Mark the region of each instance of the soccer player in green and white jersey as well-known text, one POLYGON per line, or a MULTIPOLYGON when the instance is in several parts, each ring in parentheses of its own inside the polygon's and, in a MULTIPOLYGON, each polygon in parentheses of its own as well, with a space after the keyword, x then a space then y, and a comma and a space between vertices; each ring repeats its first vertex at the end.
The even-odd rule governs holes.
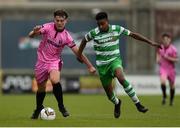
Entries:
POLYGON ((140 102, 132 86, 125 77, 123 72, 122 61, 120 56, 119 45, 119 38, 121 34, 128 36, 130 36, 135 39, 145 42, 151 45, 156 47, 160 47, 160 45, 152 41, 137 33, 132 32, 119 25, 110 25, 108 20, 108 16, 106 12, 101 12, 96 15, 96 19, 98 27, 94 29, 93 29, 88 33, 85 36, 81 42, 78 53, 79 60, 81 60, 81 55, 85 47, 87 42, 91 40, 94 40, 94 48, 96 55, 96 64, 99 74, 101 82, 109 100, 115 104, 114 111, 114 116, 115 118, 119 118, 121 113, 120 106, 121 108, 121 100, 116 97, 113 90, 112 81, 112 80, 115 76, 123 87, 125 91, 129 96, 132 100, 136 106, 138 111, 144 113, 148 111, 148 109, 143 106, 140 102))

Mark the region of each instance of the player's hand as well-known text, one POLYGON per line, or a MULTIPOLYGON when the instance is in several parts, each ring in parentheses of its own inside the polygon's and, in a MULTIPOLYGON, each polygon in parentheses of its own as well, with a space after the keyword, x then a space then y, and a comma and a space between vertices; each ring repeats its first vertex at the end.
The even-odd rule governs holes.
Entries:
POLYGON ((35 26, 33 29, 34 33, 38 33, 39 31, 42 27, 43 26, 37 25, 39 26, 35 26))
POLYGON ((92 66, 88 68, 89 73, 91 74, 95 74, 96 73, 96 69, 92 66))
POLYGON ((168 59, 168 55, 167 54, 163 54, 162 57, 166 59, 168 59))

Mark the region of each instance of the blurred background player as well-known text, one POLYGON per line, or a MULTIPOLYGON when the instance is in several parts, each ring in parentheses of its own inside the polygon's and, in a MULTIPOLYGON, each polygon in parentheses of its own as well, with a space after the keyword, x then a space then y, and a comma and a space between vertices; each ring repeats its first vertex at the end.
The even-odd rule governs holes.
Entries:
POLYGON ((137 33, 132 32, 119 25, 110 25, 108 20, 108 16, 106 12, 100 12, 96 15, 96 19, 98 27, 94 29, 93 29, 88 33, 86 34, 81 43, 80 46, 78 54, 80 57, 85 47, 87 42, 91 40, 94 40, 94 49, 96 53, 96 63, 100 78, 102 84, 107 96, 111 102, 115 104, 114 111, 114 116, 115 118, 119 118, 121 113, 120 108, 121 104, 121 100, 116 97, 113 90, 112 81, 113 78, 116 77, 123 87, 125 91, 136 105, 138 111, 144 113, 148 111, 148 109, 143 106, 140 102, 132 86, 126 79, 124 75, 122 64, 122 61, 120 56, 119 45, 119 38, 121 34, 128 36, 130 36, 135 39, 146 42, 147 43, 151 45, 156 47, 160 47, 160 45, 148 39, 137 33))
POLYGON ((168 80, 170 87, 170 105, 173 105, 173 101, 175 93, 175 75, 176 77, 175 62, 179 61, 178 60, 177 54, 177 50, 173 44, 171 44, 172 38, 170 34, 168 33, 163 33, 161 37, 162 41, 162 49, 158 49, 157 54, 157 62, 159 65, 159 71, 161 86, 163 98, 162 101, 163 106, 166 102, 166 96, 167 98, 166 91, 166 84, 167 80, 168 80))
MULTIPOLYGON (((54 12, 54 22, 47 23, 41 26, 37 26, 29 33, 29 37, 33 37, 38 35, 42 35, 42 39, 37 51, 37 62, 35 66, 35 77, 37 81, 38 85, 38 89, 36 95, 36 108, 31 118, 33 119, 37 119, 42 108, 44 108, 43 103, 43 101, 45 97, 46 91, 45 93, 46 83, 48 79, 49 78, 53 86, 53 93, 58 103, 59 110, 62 114, 65 117, 69 116, 69 114, 65 107, 63 103, 63 94, 61 85, 60 80, 60 73, 63 63, 61 56, 60 56, 64 47, 67 46, 77 55, 78 49, 69 33, 65 28, 65 26, 67 22, 68 14, 63 10, 58 10, 54 12)), ((86 64, 88 69, 90 73, 94 73, 95 69, 89 61, 85 56, 82 56, 82 61, 86 64)))

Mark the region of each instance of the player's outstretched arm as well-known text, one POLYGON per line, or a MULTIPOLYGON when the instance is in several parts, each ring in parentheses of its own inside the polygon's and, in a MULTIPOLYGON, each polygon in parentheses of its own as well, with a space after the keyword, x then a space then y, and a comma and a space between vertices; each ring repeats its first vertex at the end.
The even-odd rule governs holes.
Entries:
POLYGON ((85 55, 84 56, 81 51, 80 57, 78 57, 79 55, 78 56, 79 52, 78 54, 79 50, 77 46, 74 46, 72 49, 72 50, 77 57, 81 59, 79 60, 86 64, 89 72, 93 74, 95 74, 96 70, 94 67, 85 55))
POLYGON ((130 35, 128 35, 137 40, 139 40, 145 42, 149 44, 158 48, 161 48, 161 45, 150 40, 142 35, 138 33, 130 32, 130 35))
POLYGON ((78 56, 79 59, 81 59, 81 56, 83 51, 85 47, 87 42, 85 38, 83 38, 80 44, 77 56, 78 56))
POLYGON ((40 35, 40 32, 41 26, 38 26, 34 27, 32 31, 27 35, 31 38, 33 38, 35 36, 40 35))

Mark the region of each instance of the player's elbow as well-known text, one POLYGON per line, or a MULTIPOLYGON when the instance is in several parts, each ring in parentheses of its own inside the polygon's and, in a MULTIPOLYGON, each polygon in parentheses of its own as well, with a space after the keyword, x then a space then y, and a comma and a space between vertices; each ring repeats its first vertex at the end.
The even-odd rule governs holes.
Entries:
POLYGON ((131 37, 136 39, 140 39, 141 35, 139 33, 131 32, 130 35, 131 37))
POLYGON ((77 53, 77 57, 81 58, 82 56, 82 54, 78 49, 77 53))

